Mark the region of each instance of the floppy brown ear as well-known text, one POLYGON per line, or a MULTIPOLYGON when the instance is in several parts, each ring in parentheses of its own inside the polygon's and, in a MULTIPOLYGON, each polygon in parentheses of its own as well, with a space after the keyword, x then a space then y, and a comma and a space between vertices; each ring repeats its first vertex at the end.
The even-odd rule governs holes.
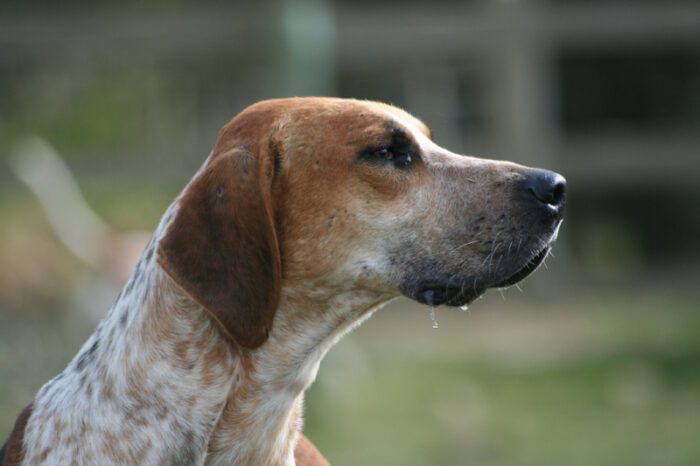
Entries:
POLYGON ((213 155, 208 163, 184 191, 174 219, 159 244, 159 262, 164 269, 187 293, 207 310, 239 345, 248 348, 258 347, 265 341, 271 328, 275 310, 278 304, 281 275, 280 254, 274 225, 271 195, 271 163, 243 149, 235 149, 229 153, 213 155))

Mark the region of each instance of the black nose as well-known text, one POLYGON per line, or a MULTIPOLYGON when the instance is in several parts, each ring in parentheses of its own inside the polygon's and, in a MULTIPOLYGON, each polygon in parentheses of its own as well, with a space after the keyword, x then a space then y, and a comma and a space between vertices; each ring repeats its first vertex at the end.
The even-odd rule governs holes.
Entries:
POLYGON ((526 188, 533 197, 553 210, 557 213, 560 213, 564 205, 565 201, 566 181, 564 177, 554 172, 543 170, 535 170, 528 175, 526 182, 526 188))

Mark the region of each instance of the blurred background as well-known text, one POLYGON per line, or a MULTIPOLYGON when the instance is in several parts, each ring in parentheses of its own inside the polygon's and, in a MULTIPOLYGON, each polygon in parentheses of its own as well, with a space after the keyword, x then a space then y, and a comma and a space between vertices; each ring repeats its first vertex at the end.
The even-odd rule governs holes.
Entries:
POLYGON ((466 312, 438 307, 439 329, 432 329, 427 309, 402 299, 386 308, 332 349, 307 397, 305 431, 334 465, 700 465, 700 1, 528 0, 341 1, 315 0, 221 3, 180 0, 150 2, 66 0, 60 1, 2 0, 0 8, 0 438, 8 434, 17 414, 44 382, 62 370, 114 300, 161 214, 206 157, 221 126, 247 105, 265 98, 299 95, 331 95, 382 100, 404 107, 431 126, 437 142, 457 152, 500 158, 559 171, 569 179, 568 211, 553 258, 518 289, 490 292, 466 312))

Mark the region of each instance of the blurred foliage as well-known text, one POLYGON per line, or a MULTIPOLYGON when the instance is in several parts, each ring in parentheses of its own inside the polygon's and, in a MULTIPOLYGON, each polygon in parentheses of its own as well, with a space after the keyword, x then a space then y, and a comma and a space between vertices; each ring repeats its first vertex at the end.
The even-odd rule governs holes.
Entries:
POLYGON ((589 272, 603 280, 610 279, 621 279, 632 274, 638 274, 646 266, 644 253, 637 230, 619 220, 610 219, 606 220, 592 220, 586 223, 576 234, 581 240, 575 245, 586 253, 581 255, 581 263, 589 272))
POLYGON ((148 181, 131 176, 123 178, 95 179, 85 184, 85 192, 94 208, 112 225, 120 225, 121 230, 138 230, 153 231, 165 210, 182 188, 183 182, 176 180, 166 180, 148 181))
POLYGON ((32 134, 41 134, 70 159, 92 159, 99 156, 114 158, 142 139, 147 129, 145 114, 148 102, 156 99, 154 87, 149 79, 141 73, 103 74, 82 77, 74 75, 70 70, 57 69, 16 80, 0 121, 0 140, 5 141, 2 154, 6 154, 10 144, 20 137, 32 134))
MULTIPOLYGON (((58 4, 50 0, 3 0, 0 4, 0 11, 17 12, 48 11, 59 10, 64 11, 94 9, 114 7, 116 5, 122 7, 145 7, 144 3, 137 0, 117 1, 111 0, 102 0, 98 2, 87 0, 64 0, 58 4)), ((149 7, 176 7, 179 5, 190 5, 200 3, 193 0, 153 0, 149 2, 149 7)))

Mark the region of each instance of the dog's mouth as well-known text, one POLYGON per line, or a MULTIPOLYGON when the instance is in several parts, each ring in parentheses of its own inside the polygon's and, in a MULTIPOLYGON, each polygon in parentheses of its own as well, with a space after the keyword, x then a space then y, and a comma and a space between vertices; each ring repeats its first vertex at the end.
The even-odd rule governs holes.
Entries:
POLYGON ((429 282, 423 284, 408 296, 423 304, 436 306, 440 305, 457 306, 462 306, 470 304, 484 293, 488 288, 501 288, 511 286, 521 281, 535 271, 542 263, 548 254, 551 248, 547 245, 526 262, 524 266, 505 279, 494 282, 486 282, 478 278, 465 280, 458 286, 453 285, 442 282, 429 282))
POLYGON ((521 281, 535 271, 542 263, 550 251, 551 248, 548 246, 544 248, 526 263, 527 264, 511 276, 491 286, 493 288, 501 288, 511 286, 521 281))

